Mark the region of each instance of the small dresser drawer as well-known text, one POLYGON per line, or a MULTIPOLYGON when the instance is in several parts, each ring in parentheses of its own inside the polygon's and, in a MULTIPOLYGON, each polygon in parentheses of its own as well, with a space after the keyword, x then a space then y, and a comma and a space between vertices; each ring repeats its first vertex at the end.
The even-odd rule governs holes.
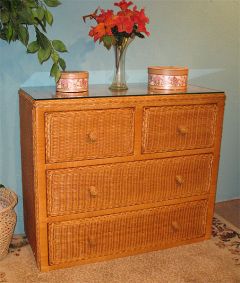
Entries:
POLYGON ((205 200, 163 207, 109 215, 70 221, 48 224, 49 250, 49 264, 51 265, 82 260, 92 259, 112 255, 118 255, 129 252, 140 252, 147 249, 151 249, 160 248, 183 241, 204 236, 206 227, 207 205, 207 200, 205 200))
POLYGON ((152 107, 145 107, 143 115, 143 124, 142 153, 152 153, 182 150, 205 148, 212 147, 214 143, 216 127, 217 113, 218 109, 216 104, 209 104, 205 105, 172 106, 152 107))
POLYGON ((75 213, 104 210, 105 209, 130 206, 147 203, 155 203, 165 200, 181 198, 209 193, 210 187, 213 156, 209 154, 163 159, 101 165, 67 169, 51 170, 47 170, 47 201, 48 215, 53 216, 75 213))
POLYGON ((46 113, 45 118, 46 157, 46 162, 49 163, 73 161, 89 159, 113 157, 130 155, 133 153, 134 121, 134 108, 124 108, 120 109, 92 110, 46 113))

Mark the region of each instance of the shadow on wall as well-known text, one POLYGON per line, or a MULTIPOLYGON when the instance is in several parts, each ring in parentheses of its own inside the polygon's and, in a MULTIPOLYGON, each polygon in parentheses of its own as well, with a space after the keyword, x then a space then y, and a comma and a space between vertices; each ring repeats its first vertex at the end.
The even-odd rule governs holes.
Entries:
POLYGON ((212 69, 198 69, 190 70, 189 79, 188 83, 192 85, 209 88, 210 89, 227 92, 226 85, 224 85, 224 79, 227 75, 227 71, 223 68, 214 68, 212 69), (223 84, 220 83, 222 82, 223 84))
MULTIPOLYGON (((25 66, 24 62, 27 57, 25 53, 24 55, 24 51, 26 53, 23 46, 19 43, 14 43, 10 45, 7 43, 2 41, 0 42, 1 58, 1 65, 4 68, 0 68, 1 89, 5 86, 9 86, 8 82, 14 82, 14 84, 20 86, 17 84, 27 79, 29 71, 28 70, 25 66)), ((27 55, 30 56, 32 55, 27 55)))
POLYGON ((197 84, 199 83, 199 79, 200 77, 202 82, 204 77, 205 77, 209 79, 210 78, 213 76, 215 76, 219 77, 219 73, 223 73, 224 71, 224 69, 222 68, 215 68, 211 69, 190 69, 189 72, 189 83, 193 84, 191 85, 197 84))
POLYGON ((0 157, 2 162, 0 164, 0 182, 17 192, 19 200, 16 209, 18 220, 16 230, 22 231, 21 230, 23 216, 22 209, 21 182, 21 173, 19 168, 21 168, 20 155, 20 137, 18 110, 18 96, 17 92, 21 83, 29 77, 28 73, 29 71, 22 63, 27 56, 24 53, 24 47, 19 43, 14 43, 10 46, 7 42, 0 41, 0 55, 1 59, 0 74, 0 109, 1 137, 5 137, 0 139, 0 157))
POLYGON ((83 64, 87 62, 86 58, 87 58, 89 54, 93 52, 96 47, 96 45, 93 40, 91 40, 85 37, 79 37, 78 40, 71 44, 68 48, 68 52, 64 55, 68 70, 72 70, 76 69, 77 70, 81 70, 83 64))

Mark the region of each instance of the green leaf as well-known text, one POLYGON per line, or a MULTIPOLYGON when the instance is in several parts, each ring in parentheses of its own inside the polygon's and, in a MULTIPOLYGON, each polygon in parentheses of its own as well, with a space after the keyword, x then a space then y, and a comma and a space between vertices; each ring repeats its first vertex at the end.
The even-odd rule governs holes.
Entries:
POLYGON ((34 41, 30 43, 27 48, 27 52, 30 53, 34 53, 38 51, 39 49, 39 45, 37 41, 34 41))
POLYGON ((111 47, 111 46, 115 44, 115 38, 113 36, 109 36, 107 35, 103 37, 102 40, 105 47, 109 50, 111 47))
POLYGON ((48 38, 41 32, 40 31, 37 27, 36 29, 36 35, 37 41, 39 45, 42 49, 46 49, 51 47, 51 44, 48 38))
POLYGON ((62 3, 60 1, 56 0, 44 0, 45 4, 50 7, 56 7, 60 5, 62 3))
POLYGON ((66 46, 65 45, 62 41, 58 40, 54 40, 53 39, 52 44, 55 50, 59 51, 60 52, 67 52, 66 46))
POLYGON ((35 0, 27 0, 24 4, 30 8, 36 8, 37 6, 37 4, 35 0))
POLYGON ((19 38, 19 36, 17 32, 15 32, 17 31, 13 29, 12 37, 11 40, 14 41, 18 40, 19 38))
POLYGON ((25 9, 21 10, 17 12, 18 16, 19 22, 23 24, 33 25, 35 22, 34 17, 32 13, 32 10, 30 9, 25 9))
POLYGON ((41 20, 40 21, 37 17, 35 18, 36 22, 35 27, 38 23, 39 24, 44 32, 46 32, 46 27, 45 29, 46 25, 46 22, 45 17, 41 20))
POLYGON ((20 24, 19 29, 18 35, 21 42, 26 46, 27 46, 29 38, 29 34, 27 28, 21 25, 20 24))
POLYGON ((45 16, 46 20, 49 25, 52 25, 53 21, 53 16, 50 11, 46 9, 45 12, 45 16))
POLYGON ((55 76, 55 82, 57 82, 60 78, 61 74, 60 70, 58 70, 55 76))
POLYGON ((5 40, 3 41, 7 41, 6 32, 6 28, 5 28, 1 30, 0 28, 0 39, 5 40))
POLYGON ((1 21, 3 24, 8 22, 9 20, 9 14, 6 10, 2 10, 0 14, 0 17, 1 21))
POLYGON ((12 24, 8 24, 6 33, 6 37, 9 43, 11 41, 13 33, 13 29, 11 25, 12 24))
POLYGON ((51 71, 50 69, 50 74, 53 78, 54 77, 56 73, 59 68, 57 63, 54 63, 52 66, 51 71))
POLYGON ((56 82, 58 81, 61 75, 61 74, 58 64, 54 63, 52 66, 50 73, 51 76, 54 77, 56 82))
POLYGON ((52 59, 54 63, 58 63, 59 57, 58 53, 56 51, 52 51, 51 56, 52 59))
POLYGON ((59 64, 63 71, 66 69, 66 64, 64 60, 65 59, 59 58, 59 64))
POLYGON ((45 13, 44 9, 40 6, 41 7, 38 7, 36 11, 37 15, 37 18, 41 21, 43 18, 45 14, 45 13))
POLYGON ((138 32, 134 32, 134 34, 140 38, 144 38, 146 37, 142 34, 138 32))
POLYGON ((32 14, 34 18, 38 18, 37 9, 32 9, 32 14))
POLYGON ((49 59, 49 58, 51 54, 51 48, 44 49, 40 47, 38 51, 38 57, 39 61, 41 64, 49 59))

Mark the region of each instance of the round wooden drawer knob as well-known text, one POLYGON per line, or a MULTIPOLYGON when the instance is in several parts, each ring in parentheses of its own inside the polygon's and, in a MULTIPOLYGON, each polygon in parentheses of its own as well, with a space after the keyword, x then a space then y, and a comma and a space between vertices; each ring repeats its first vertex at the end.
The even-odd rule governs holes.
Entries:
POLYGON ((91 132, 87 134, 87 142, 89 143, 93 143, 97 141, 97 137, 95 133, 93 132, 91 132))
POLYGON ((178 132, 182 135, 186 135, 189 131, 187 127, 183 126, 178 126, 177 131, 178 129, 178 132))
POLYGON ((180 228, 180 227, 177 221, 173 221, 171 224, 172 227, 174 231, 178 231, 180 228))
POLYGON ((97 195, 97 191, 95 186, 90 186, 89 191, 91 197, 96 197, 97 195))
POLYGON ((182 185, 184 182, 183 177, 180 175, 176 175, 175 180, 176 178, 176 182, 178 185, 182 185))
POLYGON ((96 241, 94 237, 89 236, 88 238, 88 242, 90 246, 91 247, 95 247, 96 245, 96 241))

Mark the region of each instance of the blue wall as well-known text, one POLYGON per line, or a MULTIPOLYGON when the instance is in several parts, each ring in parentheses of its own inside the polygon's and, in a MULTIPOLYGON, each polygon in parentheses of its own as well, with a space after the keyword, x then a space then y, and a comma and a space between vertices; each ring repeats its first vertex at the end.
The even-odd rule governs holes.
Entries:
MULTIPOLYGON (((127 70, 128 82, 146 82, 147 76, 147 66, 154 65, 177 65, 188 66, 190 70, 190 83, 226 91, 227 96, 218 185, 217 201, 240 198, 239 181, 239 159, 240 155, 239 144, 239 114, 239 65, 240 61, 239 56, 239 15, 240 5, 238 1, 216 1, 212 0, 192 1, 179 0, 175 1, 147 0, 134 2, 140 7, 144 6, 150 19, 149 29, 151 33, 150 37, 144 40, 136 39, 129 48, 127 56, 127 70)), ((20 149, 18 103, 18 89, 22 86, 53 85, 54 81, 49 76, 50 63, 40 66, 35 55, 26 54, 24 47, 19 43, 14 43, 10 45, 5 42, 0 42, 0 182, 16 191, 19 197, 19 203, 16 209, 19 218, 15 233, 23 233, 23 227, 21 181, 20 149)), ((99 5, 104 8, 112 7, 112 1, 62 0, 62 6, 52 10, 54 17, 54 24, 47 34, 53 39, 62 39, 68 47, 69 53, 64 55, 69 70, 90 70, 90 83, 110 83, 113 69, 113 54, 102 46, 95 43, 87 36, 91 23, 83 24, 82 16, 92 11, 99 5)))

